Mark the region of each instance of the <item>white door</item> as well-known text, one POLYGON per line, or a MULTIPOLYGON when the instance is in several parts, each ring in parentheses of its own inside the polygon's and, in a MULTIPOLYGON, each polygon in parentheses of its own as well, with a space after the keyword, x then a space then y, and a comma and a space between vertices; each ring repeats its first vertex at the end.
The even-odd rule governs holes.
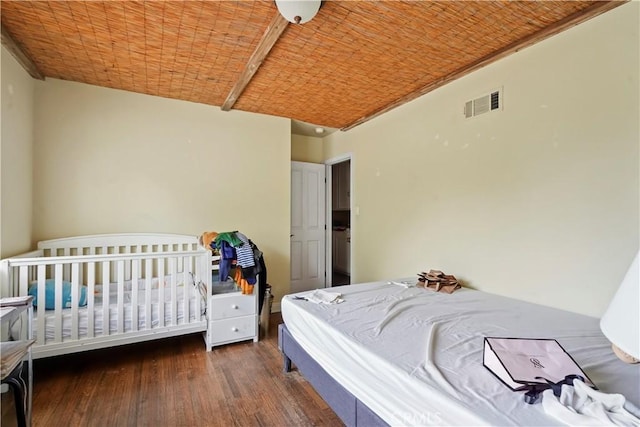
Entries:
POLYGON ((290 280, 291 292, 297 292, 325 287, 325 166, 321 164, 298 162, 291 162, 291 276, 290 280))

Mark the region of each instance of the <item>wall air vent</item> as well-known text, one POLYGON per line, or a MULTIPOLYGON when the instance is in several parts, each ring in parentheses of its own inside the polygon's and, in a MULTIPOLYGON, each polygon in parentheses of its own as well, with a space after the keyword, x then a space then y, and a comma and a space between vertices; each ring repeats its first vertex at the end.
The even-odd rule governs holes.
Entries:
POLYGON ((502 109, 502 89, 497 89, 485 95, 466 102, 464 108, 464 115, 466 119, 490 112, 501 111, 502 109))

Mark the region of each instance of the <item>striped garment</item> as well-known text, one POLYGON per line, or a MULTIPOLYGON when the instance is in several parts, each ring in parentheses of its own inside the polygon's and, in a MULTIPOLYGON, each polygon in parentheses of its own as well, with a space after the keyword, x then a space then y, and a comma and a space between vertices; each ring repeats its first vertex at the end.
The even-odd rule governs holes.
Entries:
POLYGON ((236 246, 235 248, 236 252, 237 264, 241 266, 242 268, 246 268, 255 266, 255 262, 252 249, 246 236, 239 232, 236 232, 236 236, 243 242, 243 246, 236 246))

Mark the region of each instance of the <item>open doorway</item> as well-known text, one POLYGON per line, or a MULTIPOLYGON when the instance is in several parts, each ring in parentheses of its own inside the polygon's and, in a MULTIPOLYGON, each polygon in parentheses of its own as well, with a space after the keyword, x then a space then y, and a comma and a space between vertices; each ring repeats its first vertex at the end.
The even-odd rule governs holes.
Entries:
POLYGON ((349 159, 339 161, 331 165, 331 196, 328 200, 331 206, 330 216, 331 224, 331 244, 326 246, 330 248, 330 254, 327 254, 327 259, 332 261, 326 265, 331 265, 331 286, 347 285, 351 283, 351 160, 349 159))

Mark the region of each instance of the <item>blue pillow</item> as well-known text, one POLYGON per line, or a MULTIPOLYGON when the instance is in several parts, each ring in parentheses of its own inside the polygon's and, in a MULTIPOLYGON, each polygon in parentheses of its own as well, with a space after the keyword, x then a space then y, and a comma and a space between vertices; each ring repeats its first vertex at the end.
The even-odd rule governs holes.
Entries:
MULTIPOLYGON (((47 279, 45 282, 45 309, 50 310, 55 309, 55 279, 47 279)), ((62 308, 71 308, 71 297, 72 283, 63 280, 62 287, 62 308)), ((29 289, 28 294, 34 297, 32 306, 37 307, 37 282, 33 282, 29 289)), ((87 287, 83 285, 80 288, 80 302, 79 306, 87 306, 86 297, 87 287)))

